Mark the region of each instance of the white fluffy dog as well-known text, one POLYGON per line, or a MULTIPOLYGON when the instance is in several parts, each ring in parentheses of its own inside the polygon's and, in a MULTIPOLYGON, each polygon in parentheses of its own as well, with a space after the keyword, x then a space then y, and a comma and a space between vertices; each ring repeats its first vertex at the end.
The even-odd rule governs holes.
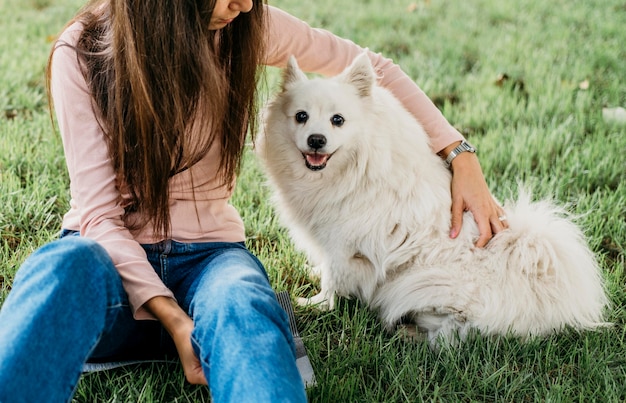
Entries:
POLYGON ((472 245, 480 233, 470 212, 465 213, 462 231, 457 239, 449 239, 451 216, 450 173, 442 160, 431 151, 428 138, 421 126, 389 91, 375 84, 375 75, 367 56, 362 55, 338 77, 308 79, 292 58, 284 71, 282 90, 267 107, 264 132, 259 134, 257 149, 275 196, 276 210, 297 246, 305 251, 317 274, 321 275, 321 292, 312 298, 299 301, 333 308, 335 295, 355 296, 378 311, 385 326, 390 329, 408 320, 433 343, 441 336, 444 341, 453 342, 458 334, 462 339, 470 329, 477 329, 483 334, 543 335, 569 326, 578 329, 589 329, 602 325, 602 314, 607 302, 600 269, 581 232, 560 209, 545 201, 534 202, 522 191, 518 201, 504 206, 510 228, 496 235, 483 250, 472 245))

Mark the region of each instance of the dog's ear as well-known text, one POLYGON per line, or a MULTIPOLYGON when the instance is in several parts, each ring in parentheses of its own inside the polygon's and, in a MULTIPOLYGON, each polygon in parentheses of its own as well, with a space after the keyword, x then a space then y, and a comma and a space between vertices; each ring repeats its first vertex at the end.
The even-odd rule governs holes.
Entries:
POLYGON ((358 94, 362 97, 370 96, 375 80, 375 73, 368 57, 366 53, 363 53, 356 57, 350 67, 343 73, 345 81, 353 85, 357 88, 358 94))
POLYGON ((282 91, 286 90, 293 84, 300 81, 308 79, 299 67, 296 60, 294 56, 290 56, 286 67, 283 71, 282 80, 282 91))

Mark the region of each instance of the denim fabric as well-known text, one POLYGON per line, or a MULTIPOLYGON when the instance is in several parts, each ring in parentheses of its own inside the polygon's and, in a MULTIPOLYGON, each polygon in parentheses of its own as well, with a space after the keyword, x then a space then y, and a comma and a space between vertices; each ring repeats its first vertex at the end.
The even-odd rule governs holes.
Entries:
MULTIPOLYGON (((0 402, 64 402, 70 400, 80 376, 83 363, 131 359, 148 359, 178 356, 169 336, 156 321, 134 321, 119 275, 106 251, 95 242, 65 231, 62 238, 39 249, 28 258, 18 272, 11 291, 0 311, 0 402)), ((306 401, 305 390, 295 363, 295 354, 287 317, 277 301, 262 265, 241 243, 184 243, 165 241, 154 245, 144 245, 149 260, 166 285, 173 291, 180 305, 193 319, 192 345, 201 361, 214 402, 291 402, 306 401)))

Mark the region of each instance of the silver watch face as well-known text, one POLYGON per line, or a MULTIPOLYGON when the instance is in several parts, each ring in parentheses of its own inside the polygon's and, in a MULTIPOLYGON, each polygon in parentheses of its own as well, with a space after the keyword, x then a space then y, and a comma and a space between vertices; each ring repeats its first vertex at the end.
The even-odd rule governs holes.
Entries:
POLYGON ((459 145, 461 146, 466 150, 475 154, 476 150, 471 144, 466 141, 464 141, 459 145))

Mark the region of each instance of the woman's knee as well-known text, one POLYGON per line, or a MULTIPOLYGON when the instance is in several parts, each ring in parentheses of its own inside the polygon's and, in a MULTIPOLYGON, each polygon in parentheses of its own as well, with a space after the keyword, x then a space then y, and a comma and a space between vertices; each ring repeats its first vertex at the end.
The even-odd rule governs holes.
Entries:
POLYGON ((192 315, 196 328, 196 334, 212 337, 211 334, 228 334, 232 331, 232 337, 239 335, 240 340, 253 339, 259 335, 275 329, 282 333, 287 333, 288 323, 286 314, 277 302, 274 291, 268 283, 253 281, 249 278, 242 281, 225 282, 218 284, 213 293, 209 294, 211 298, 201 297, 202 293, 195 297, 192 306, 192 315))
POLYGON ((108 254, 96 241, 76 236, 68 236, 45 245, 34 252, 24 263, 18 272, 13 287, 20 287, 22 282, 32 285, 36 283, 54 285, 61 290, 74 291, 86 289, 93 290, 96 294, 105 289, 107 284, 118 275, 108 254))
POLYGON ((275 297, 265 270, 261 263, 247 252, 234 251, 226 253, 208 266, 192 291, 194 304, 210 301, 210 305, 228 307, 249 306, 256 300, 262 300, 275 297))
POLYGON ((45 245, 33 253, 27 261, 29 263, 34 260, 37 265, 52 265, 62 267, 70 267, 75 270, 87 269, 102 266, 109 267, 113 264, 106 250, 95 241, 87 238, 76 236, 68 236, 45 245))

